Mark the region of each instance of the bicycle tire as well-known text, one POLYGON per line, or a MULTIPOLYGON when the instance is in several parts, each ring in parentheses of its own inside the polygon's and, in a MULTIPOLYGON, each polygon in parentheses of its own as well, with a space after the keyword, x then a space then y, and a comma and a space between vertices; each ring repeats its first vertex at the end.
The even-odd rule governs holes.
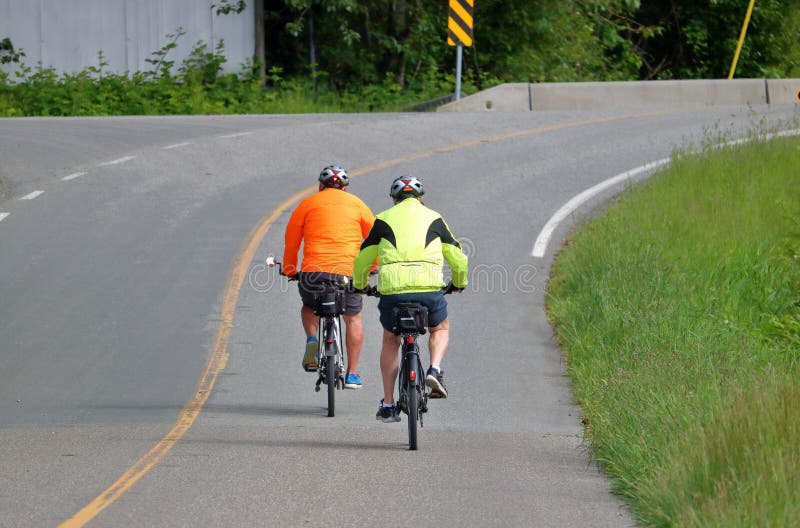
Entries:
POLYGON ((328 397, 328 417, 335 417, 335 396, 337 380, 337 373, 336 356, 327 356, 326 369, 327 397, 328 397))
POLYGON ((419 395, 417 387, 412 384, 409 384, 407 392, 407 405, 409 450, 418 450, 418 413, 419 409, 418 404, 418 397, 419 395))

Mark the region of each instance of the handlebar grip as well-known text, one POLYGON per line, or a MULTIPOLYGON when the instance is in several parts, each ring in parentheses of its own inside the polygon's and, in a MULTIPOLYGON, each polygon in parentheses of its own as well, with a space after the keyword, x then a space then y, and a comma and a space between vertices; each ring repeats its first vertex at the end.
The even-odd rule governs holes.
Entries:
POLYGON ((368 285, 364 288, 360 289, 353 288, 355 293, 363 294, 368 296, 379 297, 380 293, 378 292, 377 287, 368 285))
POLYGON ((444 294, 446 295, 454 293, 459 293, 463 291, 463 288, 461 288, 455 287, 451 280, 450 282, 448 282, 444 289, 444 294))

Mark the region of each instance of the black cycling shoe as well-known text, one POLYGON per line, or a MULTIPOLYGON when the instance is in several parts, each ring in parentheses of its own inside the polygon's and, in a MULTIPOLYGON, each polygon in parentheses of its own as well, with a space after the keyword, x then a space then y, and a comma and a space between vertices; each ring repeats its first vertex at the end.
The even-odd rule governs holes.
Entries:
POLYGON ((381 400, 378 411, 376 414, 376 419, 380 420, 385 423, 399 422, 401 419, 399 415, 399 411, 397 406, 393 405, 390 407, 383 407, 383 400, 381 400))
POLYGON ((430 398, 437 399, 442 399, 447 398, 448 392, 443 380, 443 371, 433 367, 430 367, 426 374, 425 382, 427 387, 431 390, 430 394, 430 398))

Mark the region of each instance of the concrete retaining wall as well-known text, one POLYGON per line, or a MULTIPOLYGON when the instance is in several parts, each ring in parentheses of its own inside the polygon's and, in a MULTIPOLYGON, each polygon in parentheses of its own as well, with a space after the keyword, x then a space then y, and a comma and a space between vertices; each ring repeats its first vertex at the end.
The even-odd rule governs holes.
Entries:
POLYGON ((562 83, 511 83, 498 86, 439 107, 438 111, 472 112, 479 111, 523 111, 581 109, 677 107, 696 108, 709 106, 730 105, 800 103, 800 79, 743 79, 721 80, 684 80, 562 83))

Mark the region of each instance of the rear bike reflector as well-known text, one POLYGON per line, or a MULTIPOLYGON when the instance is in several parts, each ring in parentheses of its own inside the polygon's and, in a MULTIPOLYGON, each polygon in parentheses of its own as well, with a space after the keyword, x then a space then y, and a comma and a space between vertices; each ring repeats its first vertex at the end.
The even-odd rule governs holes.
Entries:
POLYGON ((414 336, 407 336, 406 338, 406 342, 407 344, 411 344, 414 343, 414 336))
POLYGON ((417 378, 417 374, 415 370, 413 370, 409 372, 409 377, 410 381, 415 382, 417 378))

